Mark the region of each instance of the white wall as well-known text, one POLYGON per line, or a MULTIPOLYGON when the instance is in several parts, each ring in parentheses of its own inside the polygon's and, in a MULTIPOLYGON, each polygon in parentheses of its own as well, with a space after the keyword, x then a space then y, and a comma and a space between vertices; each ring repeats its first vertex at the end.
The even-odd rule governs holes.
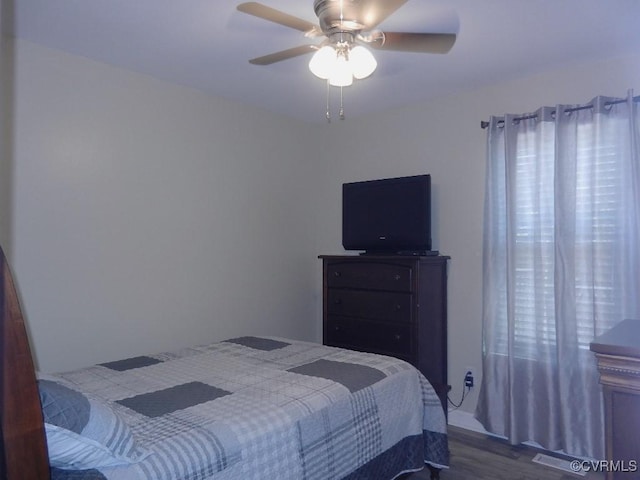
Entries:
POLYGON ((315 250, 313 246, 313 224, 302 200, 313 193, 313 169, 319 164, 308 148, 314 129, 293 121, 82 58, 19 41, 16 50, 15 133, 14 266, 39 365, 43 371, 62 370, 133 355, 217 340, 250 333, 280 335, 303 339, 317 339, 316 308, 315 250))
MULTIPOLYGON (((15 102, 14 265, 41 369, 56 370, 247 333, 270 334, 320 340, 320 253, 340 253, 340 187, 346 181, 425 173, 433 174, 433 247, 452 257, 449 272, 449 375, 454 400, 459 398, 463 373, 468 365, 480 372, 481 330, 482 205, 484 200, 485 134, 479 123, 493 114, 520 113, 557 103, 583 103, 599 94, 624 95, 628 87, 639 89, 640 57, 631 57, 584 65, 570 65, 563 69, 366 118, 309 126, 132 73, 18 41, 15 102)), ((473 394, 462 408, 473 412, 476 398, 473 394)))
MULTIPOLYGON (((333 145, 335 153, 326 157, 328 177, 323 180, 327 183, 322 212, 326 212, 318 226, 321 249, 327 252, 340 252, 340 186, 342 182, 425 173, 432 174, 433 204, 433 248, 451 257, 449 272, 449 382, 452 386, 451 399, 459 401, 462 390, 462 379, 468 366, 481 373, 482 240, 485 158, 485 131, 480 128, 480 122, 493 115, 534 111, 540 106, 561 103, 585 103, 597 95, 624 96, 630 87, 640 93, 640 57, 629 57, 585 65, 570 65, 561 71, 544 73, 531 77, 362 119, 340 123, 340 128, 332 128, 324 144, 333 145)), ((477 388, 462 406, 463 410, 470 412, 475 409, 477 388)))

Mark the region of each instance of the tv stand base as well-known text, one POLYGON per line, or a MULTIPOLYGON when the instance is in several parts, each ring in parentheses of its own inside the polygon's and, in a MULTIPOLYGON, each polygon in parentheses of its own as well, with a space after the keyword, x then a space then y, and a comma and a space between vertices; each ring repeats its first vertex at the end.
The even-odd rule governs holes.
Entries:
POLYGON ((393 255, 402 256, 438 256, 440 251, 436 250, 413 250, 391 251, 393 252, 386 251, 368 250, 359 254, 365 256, 395 256, 393 255))

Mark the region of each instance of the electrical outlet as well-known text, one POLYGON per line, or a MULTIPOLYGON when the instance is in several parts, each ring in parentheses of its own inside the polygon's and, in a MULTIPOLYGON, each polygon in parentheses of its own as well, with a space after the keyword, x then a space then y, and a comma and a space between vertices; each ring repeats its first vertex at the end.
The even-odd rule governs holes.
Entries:
POLYGON ((475 386, 475 369, 472 367, 466 367, 465 372, 464 383, 465 387, 472 388, 475 386))
POLYGON ((474 385, 474 377, 472 372, 471 371, 467 371, 464 379, 465 387, 472 388, 474 385))

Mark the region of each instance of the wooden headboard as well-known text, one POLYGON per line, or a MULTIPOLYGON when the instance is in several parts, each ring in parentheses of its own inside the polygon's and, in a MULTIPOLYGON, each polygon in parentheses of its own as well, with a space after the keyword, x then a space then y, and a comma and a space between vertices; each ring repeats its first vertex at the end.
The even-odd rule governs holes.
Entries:
POLYGON ((0 298, 0 308, 2 313, 0 321, 0 355, 2 363, 0 371, 0 397, 2 401, 0 408, 0 423, 1 433, 0 437, 2 453, 0 460, 0 480, 49 480, 50 476, 43 419, 32 356, 21 310, 11 273, 4 254, 0 247, 0 272, 2 283, 0 298))

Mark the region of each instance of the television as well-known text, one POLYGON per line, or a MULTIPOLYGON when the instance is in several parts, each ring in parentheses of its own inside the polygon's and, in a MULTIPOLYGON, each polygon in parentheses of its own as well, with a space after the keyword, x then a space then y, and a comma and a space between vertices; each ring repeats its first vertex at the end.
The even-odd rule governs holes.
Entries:
POLYGON ((362 250, 366 254, 382 254, 421 255, 438 254, 431 250, 431 177, 427 174, 422 175, 345 183, 342 190, 342 245, 347 250, 362 250))

